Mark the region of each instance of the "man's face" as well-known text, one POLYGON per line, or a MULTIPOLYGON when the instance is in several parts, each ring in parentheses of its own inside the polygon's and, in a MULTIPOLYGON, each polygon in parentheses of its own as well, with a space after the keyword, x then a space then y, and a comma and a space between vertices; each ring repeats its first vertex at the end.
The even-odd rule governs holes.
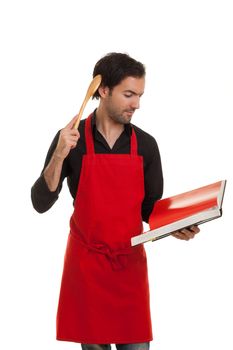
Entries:
POLYGON ((116 86, 110 91, 109 88, 103 102, 104 102, 105 109, 107 113, 109 118, 118 123, 125 124, 130 123, 132 117, 135 110, 140 107, 140 98, 144 92, 145 82, 145 77, 139 78, 132 77, 128 77, 123 80, 116 86))

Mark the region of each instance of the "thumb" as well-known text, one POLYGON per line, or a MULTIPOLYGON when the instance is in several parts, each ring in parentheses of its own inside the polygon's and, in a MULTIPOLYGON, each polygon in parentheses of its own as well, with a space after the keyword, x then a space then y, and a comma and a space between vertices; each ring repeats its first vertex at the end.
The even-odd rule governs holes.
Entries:
POLYGON ((72 129, 75 123, 78 116, 77 114, 76 116, 74 116, 70 122, 65 126, 65 129, 72 129))

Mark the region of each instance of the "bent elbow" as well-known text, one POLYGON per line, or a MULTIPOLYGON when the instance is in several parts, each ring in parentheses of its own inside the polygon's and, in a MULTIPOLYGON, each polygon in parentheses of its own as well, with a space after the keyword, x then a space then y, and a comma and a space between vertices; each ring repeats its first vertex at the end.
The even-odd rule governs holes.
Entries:
POLYGON ((34 192, 34 188, 32 186, 31 193, 31 200, 33 208, 39 213, 41 214, 46 212, 51 208, 58 198, 58 195, 55 197, 49 199, 45 197, 41 196, 37 193, 34 192))

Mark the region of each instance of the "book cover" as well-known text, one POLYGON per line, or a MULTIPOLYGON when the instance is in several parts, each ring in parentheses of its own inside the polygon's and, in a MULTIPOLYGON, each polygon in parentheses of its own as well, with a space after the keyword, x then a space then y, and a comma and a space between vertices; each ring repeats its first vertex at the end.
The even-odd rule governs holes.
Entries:
POLYGON ((222 205, 226 184, 226 180, 222 180, 190 191, 157 201, 149 218, 149 224, 150 230, 132 238, 131 243, 132 246, 165 237, 176 231, 192 225, 198 225, 205 222, 222 216, 222 205))

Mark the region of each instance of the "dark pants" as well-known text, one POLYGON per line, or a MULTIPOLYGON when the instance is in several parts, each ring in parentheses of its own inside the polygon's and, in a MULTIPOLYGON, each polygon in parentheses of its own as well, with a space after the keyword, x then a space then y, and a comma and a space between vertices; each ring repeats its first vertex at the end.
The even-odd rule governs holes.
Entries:
MULTIPOLYGON (((138 343, 134 344, 116 344, 116 349, 119 350, 149 350, 149 343, 138 343)), ((111 350, 111 345, 109 344, 81 344, 82 349, 85 350, 111 350)))

